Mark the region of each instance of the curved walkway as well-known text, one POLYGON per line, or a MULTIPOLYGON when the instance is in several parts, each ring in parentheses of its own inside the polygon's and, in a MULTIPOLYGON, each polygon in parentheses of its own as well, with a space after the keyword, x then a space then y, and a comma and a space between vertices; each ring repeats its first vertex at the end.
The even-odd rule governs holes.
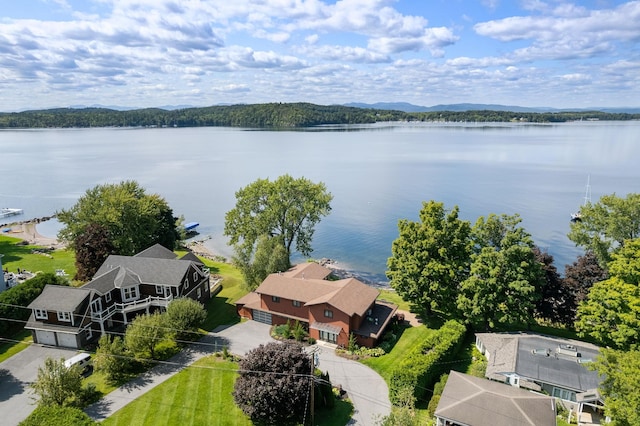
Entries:
MULTIPOLYGON (((199 342, 190 346, 164 364, 158 365, 146 373, 112 392, 96 403, 88 407, 85 412, 95 420, 103 420, 146 392, 165 381, 190 364, 205 356, 221 350, 224 345, 234 354, 243 355, 259 345, 274 341, 269 334, 270 326, 252 321, 248 321, 234 325, 219 327, 199 342)), ((332 348, 319 345, 319 369, 328 372, 334 385, 340 385, 347 393, 354 405, 354 413, 351 425, 373 426, 380 417, 389 414, 391 406, 388 397, 388 388, 383 379, 371 369, 357 362, 338 357, 332 348)))

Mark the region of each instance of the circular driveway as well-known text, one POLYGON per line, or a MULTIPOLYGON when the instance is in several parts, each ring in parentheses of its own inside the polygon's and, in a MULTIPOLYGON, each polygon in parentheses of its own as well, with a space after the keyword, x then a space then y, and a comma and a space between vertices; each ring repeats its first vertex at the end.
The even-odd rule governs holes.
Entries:
MULTIPOLYGON (((319 358, 318 369, 329 373, 333 386, 341 385, 354 405, 354 414, 350 424, 354 425, 373 426, 381 417, 389 414, 391 409, 386 382, 372 369, 360 363, 340 357, 335 354, 334 346, 318 342, 317 347, 319 358)), ((220 329, 216 329, 212 335, 223 338, 231 352, 240 355, 244 355, 251 349, 274 340, 269 335, 270 326, 253 321, 248 321, 220 329)))

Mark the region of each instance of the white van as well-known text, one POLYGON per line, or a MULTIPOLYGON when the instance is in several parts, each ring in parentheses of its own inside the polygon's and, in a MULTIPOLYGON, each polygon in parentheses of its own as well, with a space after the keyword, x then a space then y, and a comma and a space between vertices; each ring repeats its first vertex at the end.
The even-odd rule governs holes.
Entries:
POLYGON ((66 368, 70 368, 75 365, 79 365, 82 372, 85 373, 90 370, 91 362, 91 358, 90 354, 86 353, 80 353, 66 360, 64 364, 66 368))

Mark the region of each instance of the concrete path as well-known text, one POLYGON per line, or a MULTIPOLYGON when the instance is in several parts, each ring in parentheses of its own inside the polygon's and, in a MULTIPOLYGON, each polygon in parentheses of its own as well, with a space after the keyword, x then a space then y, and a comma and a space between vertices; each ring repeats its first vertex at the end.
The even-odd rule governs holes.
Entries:
MULTIPOLYGON (((274 341, 269 334, 270 326, 253 321, 248 321, 230 326, 219 327, 199 342, 184 350, 166 363, 158 365, 146 373, 112 392, 85 410, 89 416, 98 421, 105 419, 130 402, 171 377, 192 363, 205 356, 221 350, 225 346, 234 354, 243 355, 259 345, 274 341)), ((340 384, 354 404, 355 413, 350 425, 374 426, 376 419, 391 412, 387 386, 383 379, 371 369, 359 363, 336 356, 331 346, 320 347, 319 355, 320 363, 318 368, 323 371, 328 371, 334 385, 340 384)))
POLYGON ((36 380, 38 368, 43 366, 47 357, 68 359, 77 353, 75 350, 49 347, 31 343, 27 348, 14 355, 0 364, 0 424, 10 426, 16 425, 28 417, 35 408, 36 396, 31 393, 30 384, 36 380))

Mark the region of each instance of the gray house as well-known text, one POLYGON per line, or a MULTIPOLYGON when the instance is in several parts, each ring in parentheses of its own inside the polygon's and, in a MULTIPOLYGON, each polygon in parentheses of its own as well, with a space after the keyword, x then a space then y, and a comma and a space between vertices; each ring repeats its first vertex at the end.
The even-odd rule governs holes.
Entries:
POLYGON ((505 384, 456 372, 451 371, 435 412, 436 426, 556 426, 556 411, 555 400, 551 397, 525 390, 512 387, 505 384))
POLYGON ((133 256, 112 255, 108 257, 90 282, 78 288, 47 285, 41 294, 28 307, 33 311, 25 327, 32 331, 34 342, 48 345, 80 348, 110 330, 127 325, 135 316, 143 312, 166 309, 167 305, 175 298, 188 297, 203 303, 210 298, 209 271, 197 257, 190 253, 180 258, 173 252, 159 245, 155 245, 133 256))

